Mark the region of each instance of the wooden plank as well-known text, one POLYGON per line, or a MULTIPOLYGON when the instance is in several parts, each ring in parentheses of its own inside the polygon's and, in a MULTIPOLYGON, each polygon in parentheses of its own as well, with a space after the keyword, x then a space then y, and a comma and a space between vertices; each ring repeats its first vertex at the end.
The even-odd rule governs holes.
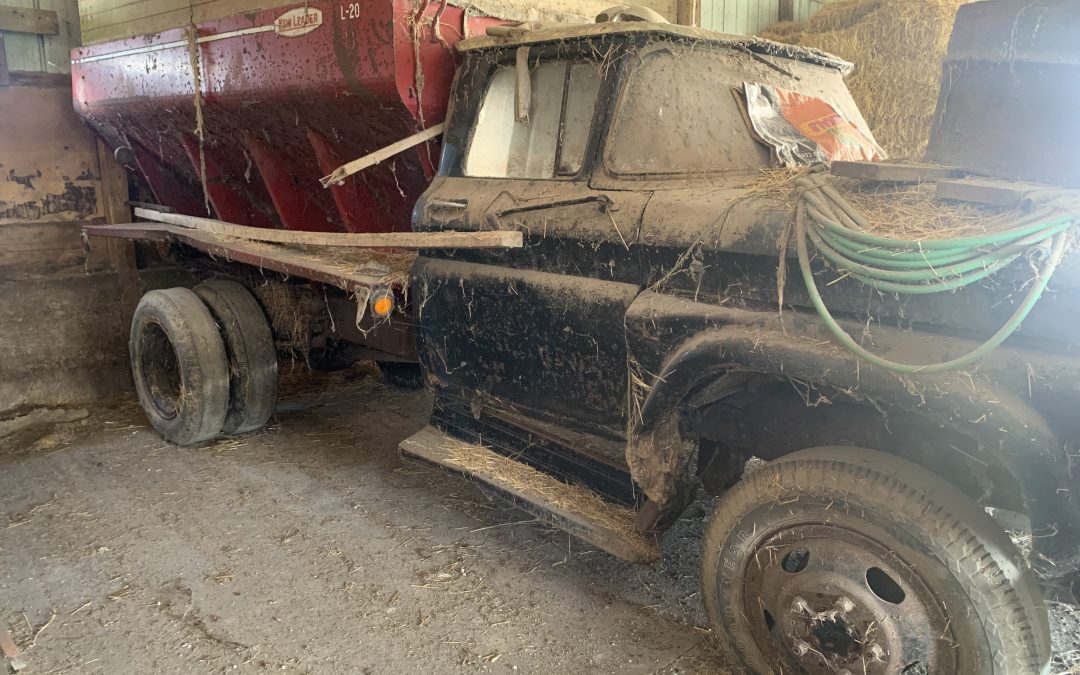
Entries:
POLYGON ((0 5, 0 30, 6 31, 46 35, 57 35, 59 31, 59 21, 56 11, 6 5, 0 5))
MULTIPOLYGON (((336 184, 340 184, 345 178, 378 164, 406 150, 436 137, 442 133, 445 125, 440 123, 358 159, 349 162, 339 167, 328 175, 319 180, 324 188, 336 184)), ((527 48, 525 52, 527 59, 527 48)))
MULTIPOLYGON (((108 147, 101 140, 97 139, 97 153, 101 180, 99 194, 107 222, 111 224, 127 223, 131 221, 131 208, 128 204, 129 193, 127 172, 114 158, 108 147)), ((127 240, 113 239, 108 242, 107 250, 110 267, 117 272, 121 306, 126 323, 135 310, 140 296, 140 285, 133 243, 127 240)))
POLYGON ((105 268, 107 262, 105 252, 95 252, 88 259, 80 240, 81 223, 73 222, 35 222, 27 223, 6 224, 0 227, 0 267, 32 269, 36 272, 74 267, 82 270, 105 268))
POLYGON ((188 25, 190 18, 190 9, 182 8, 164 14, 107 24, 98 24, 83 22, 82 27, 83 43, 87 45, 97 43, 106 42, 158 32, 188 25))
POLYGON ((937 184, 936 197, 943 200, 950 200, 1011 209, 1019 207, 1026 195, 1033 191, 1033 186, 1027 186, 1020 184, 1002 181, 980 180, 968 180, 966 181, 942 181, 937 184))
MULTIPOLYGON (((175 225, 156 223, 135 223, 131 224, 84 226, 82 231, 88 236, 131 240, 176 242, 204 252, 217 259, 225 260, 331 285, 350 293, 372 289, 383 284, 383 276, 362 273, 363 261, 358 258, 355 265, 343 266, 338 259, 293 249, 287 246, 234 238, 175 225)), ((370 260, 378 261, 378 252, 370 253, 370 260)))
POLYGON ((654 562, 660 558, 660 552, 655 539, 638 534, 634 526, 634 511, 612 503, 602 511, 604 517, 600 518, 591 500, 583 500, 579 487, 573 487, 553 477, 481 446, 469 446, 447 436, 433 427, 428 426, 400 443, 398 448, 406 457, 462 475, 486 485, 530 513, 624 560, 641 563, 654 562), (617 519, 624 520, 619 528, 608 524, 617 519), (521 481, 520 476, 531 473, 529 480, 521 481))
POLYGON ((873 181, 907 183, 914 183, 958 177, 960 173, 958 169, 926 164, 897 164, 876 162, 854 161, 833 161, 830 169, 833 175, 864 180, 873 181))
POLYGON ((468 232, 452 231, 414 233, 406 232, 350 234, 275 230, 237 225, 216 220, 171 213, 163 213, 141 208, 134 208, 135 216, 155 221, 198 230, 210 233, 254 241, 304 245, 369 248, 520 248, 524 245, 522 232, 505 230, 468 232))
POLYGON ((283 6, 282 0, 204 0, 193 2, 186 0, 84 0, 79 3, 83 43, 88 44, 113 40, 187 26, 193 20, 197 24, 255 11, 283 6))
POLYGON ((38 0, 38 6, 42 9, 48 9, 56 12, 59 19, 59 33, 54 36, 42 36, 44 68, 44 72, 70 74, 71 49, 75 46, 79 46, 81 42, 79 31, 79 13, 77 0, 38 0))
MULTIPOLYGON (((41 72, 45 70, 42 45, 42 37, 36 34, 12 32, 6 34, 5 39, 8 70, 12 72, 20 71, 25 72, 41 72)), ((28 9, 34 9, 34 0, 2 0, 4 5, 28 9)))

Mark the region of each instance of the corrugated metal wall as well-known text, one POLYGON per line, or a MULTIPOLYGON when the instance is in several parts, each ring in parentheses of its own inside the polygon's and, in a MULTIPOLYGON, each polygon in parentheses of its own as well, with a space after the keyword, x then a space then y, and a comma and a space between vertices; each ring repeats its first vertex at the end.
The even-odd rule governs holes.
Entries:
POLYGON ((11 6, 26 7, 56 11, 59 23, 59 34, 54 36, 45 36, 5 31, 3 36, 8 67, 10 71, 20 71, 58 73, 70 73, 70 49, 74 46, 80 44, 78 0, 3 0, 3 4, 11 6))
POLYGON ((794 0, 794 9, 793 14, 794 20, 798 22, 805 21, 811 17, 824 3, 830 0, 794 0))
POLYGON ((765 27, 779 20, 780 0, 702 0, 701 9, 701 27, 726 33, 743 34, 755 34, 765 27))
MULTIPOLYGON (((781 0, 701 0, 701 27, 727 33, 753 35, 780 19, 780 10, 781 0)), ((805 21, 828 0, 793 0, 793 16, 795 21, 805 21)))

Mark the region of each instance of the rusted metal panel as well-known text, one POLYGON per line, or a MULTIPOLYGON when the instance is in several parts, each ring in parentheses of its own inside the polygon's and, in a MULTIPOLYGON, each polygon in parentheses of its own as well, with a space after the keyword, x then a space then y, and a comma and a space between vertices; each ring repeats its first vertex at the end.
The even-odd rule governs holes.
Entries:
POLYGON ((945 63, 937 115, 927 155, 931 161, 970 169, 1008 180, 1027 180, 1080 188, 1080 131, 1076 124, 1076 111, 1080 109, 1080 90, 1074 84, 1080 77, 1080 43, 1075 39, 1080 20, 1080 4, 1070 0, 988 0, 961 6, 945 63))

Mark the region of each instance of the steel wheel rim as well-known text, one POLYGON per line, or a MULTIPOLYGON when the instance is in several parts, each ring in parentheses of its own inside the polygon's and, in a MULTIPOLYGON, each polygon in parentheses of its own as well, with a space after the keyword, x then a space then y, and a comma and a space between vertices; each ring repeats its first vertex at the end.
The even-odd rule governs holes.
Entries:
POLYGON ((786 527, 760 539, 743 574, 743 604, 741 609, 762 654, 780 672, 873 674, 898 672, 913 675, 959 672, 958 649, 944 605, 916 569, 884 544, 851 529, 829 524, 807 524, 786 527))
POLYGON ((178 356, 165 328, 156 322, 151 322, 144 328, 142 337, 143 345, 140 357, 140 363, 147 399, 161 418, 172 420, 177 416, 180 409, 183 395, 183 382, 178 356))

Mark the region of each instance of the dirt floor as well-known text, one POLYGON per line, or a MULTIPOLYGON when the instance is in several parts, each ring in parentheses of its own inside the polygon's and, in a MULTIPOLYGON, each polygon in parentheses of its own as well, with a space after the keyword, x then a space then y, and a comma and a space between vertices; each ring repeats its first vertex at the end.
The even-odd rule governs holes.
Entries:
MULTIPOLYGON (((431 396, 387 387, 366 370, 291 379, 272 425, 263 432, 194 449, 169 447, 146 426, 133 402, 115 410, 46 417, 66 422, 51 433, 25 428, 0 453, 0 622, 26 654, 27 673, 354 672, 535 672, 730 673, 707 628, 698 592, 697 547, 709 501, 699 501, 665 541, 666 562, 653 568, 624 564, 487 497, 469 481, 400 460, 396 443, 425 425, 431 396)), ((1060 673, 1080 650, 1080 614, 1068 605, 1053 603, 1060 673)))

